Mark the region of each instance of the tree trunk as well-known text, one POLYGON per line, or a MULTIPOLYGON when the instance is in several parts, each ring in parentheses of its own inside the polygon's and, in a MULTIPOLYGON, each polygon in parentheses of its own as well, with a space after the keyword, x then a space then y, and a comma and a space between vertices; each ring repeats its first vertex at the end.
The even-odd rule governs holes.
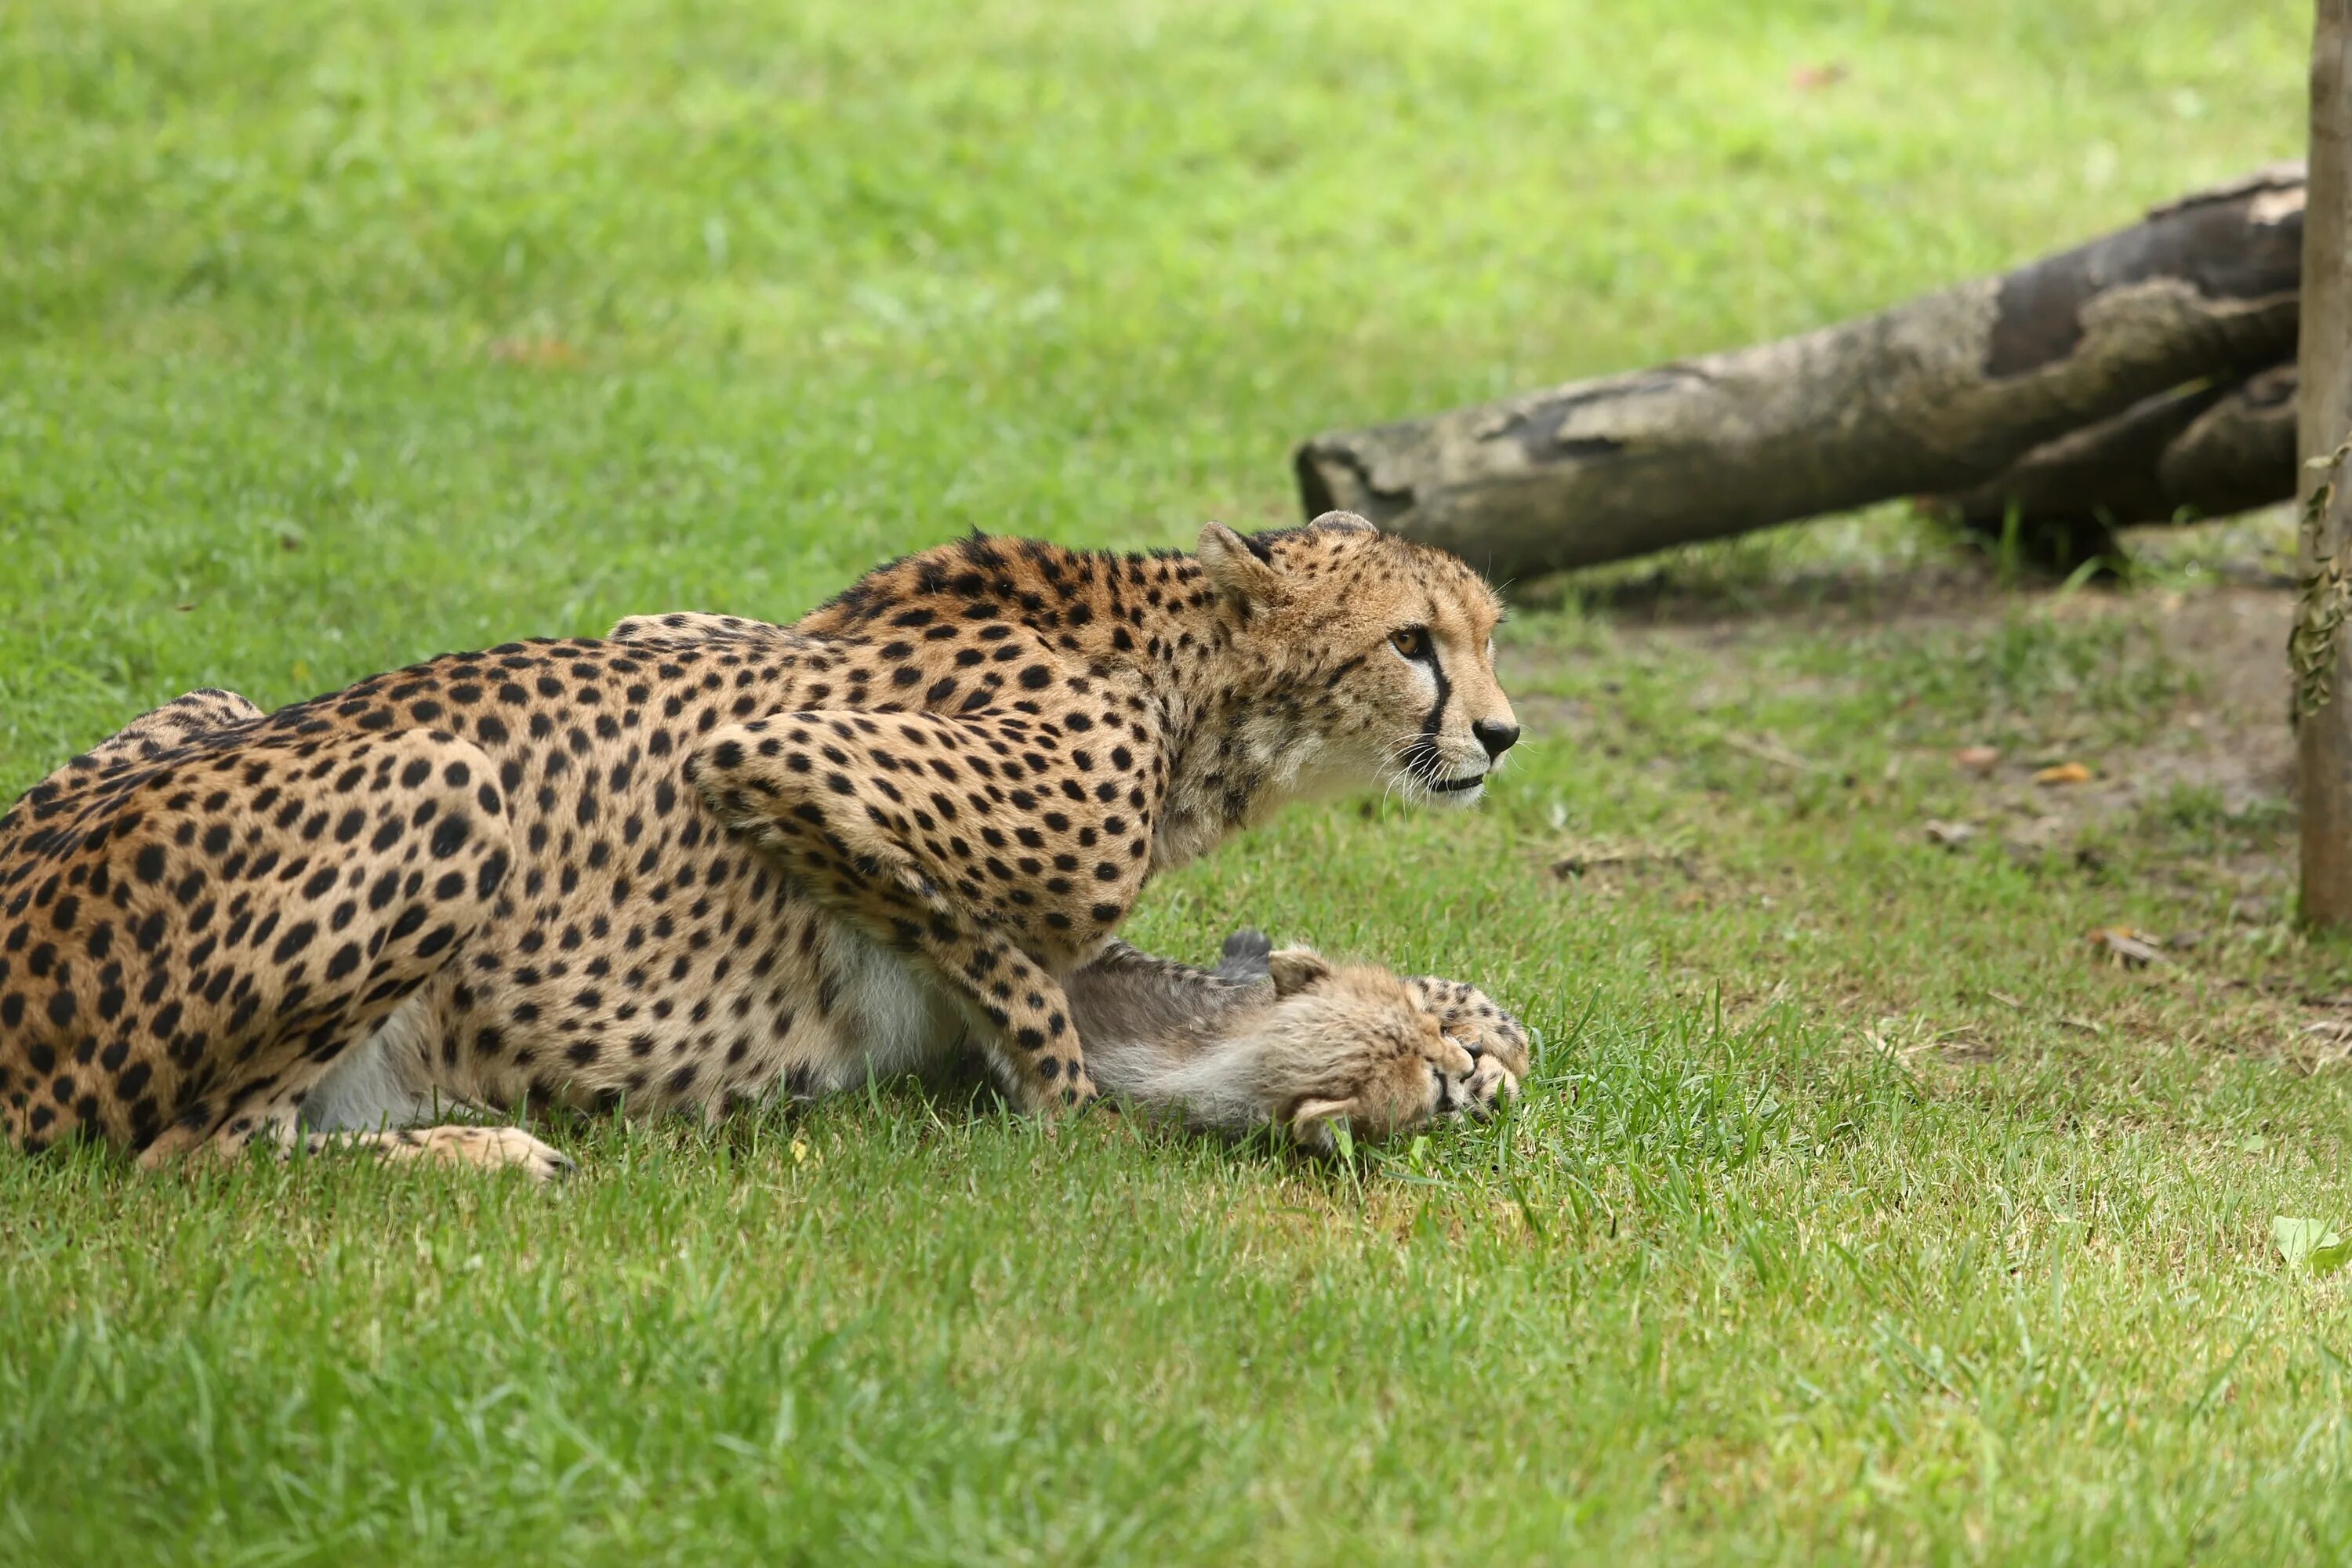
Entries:
MULTIPOLYGON (((2347 704, 2347 661, 2340 630, 2345 560, 2345 477, 2301 468, 2298 494, 2310 502, 2322 484, 2336 480, 2328 496, 2306 510, 2299 562, 2305 584, 2291 647, 2297 668, 2298 785, 2302 857, 2301 914, 2307 922, 2336 926, 2352 920, 2352 704, 2347 704)), ((2305 238, 2298 446, 2305 460, 2326 457, 2336 449, 2352 426, 2352 251, 2347 250, 2347 226, 2352 220, 2352 0, 2318 0, 2310 81, 2309 219, 2305 238)))
POLYGON ((1444 546, 1504 577, 1594 563, 1888 499, 1964 490, 1999 474, 2039 445, 2200 377, 2237 379, 2293 353, 2302 240, 2302 172, 2285 165, 2151 213, 2140 224, 2012 272, 1924 297, 1871 317, 1764 345, 1562 387, 1429 418, 1318 437, 1300 448, 1296 462, 1307 513, 1344 507, 1408 536, 1444 546))
POLYGON ((2000 475, 1971 489, 1927 504, 1982 533, 2004 533, 2013 512, 2022 543, 2035 558, 2063 564, 2116 553, 2111 529, 2222 516, 2294 499, 2296 469, 2296 370, 2285 363, 2232 385, 2201 383, 2159 394, 2116 416, 2038 447, 2000 475))

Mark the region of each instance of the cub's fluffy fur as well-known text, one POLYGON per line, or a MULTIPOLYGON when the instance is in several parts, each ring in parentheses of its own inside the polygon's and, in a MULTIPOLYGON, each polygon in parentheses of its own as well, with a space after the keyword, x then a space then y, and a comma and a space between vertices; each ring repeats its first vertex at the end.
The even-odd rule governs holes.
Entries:
POLYGON ((1305 947, 1271 952, 1264 937, 1251 931, 1229 940, 1213 984, 1138 953, 1132 965, 1105 964, 1080 974, 1070 990, 1087 1052, 1103 1086, 1208 1130, 1237 1133, 1272 1123, 1311 1150, 1328 1151, 1342 1121, 1356 1135, 1380 1137, 1456 1110, 1486 1109, 1472 1087, 1498 1072, 1510 1083, 1525 1063, 1488 1067, 1447 1034, 1402 978, 1378 967, 1334 964, 1305 947))

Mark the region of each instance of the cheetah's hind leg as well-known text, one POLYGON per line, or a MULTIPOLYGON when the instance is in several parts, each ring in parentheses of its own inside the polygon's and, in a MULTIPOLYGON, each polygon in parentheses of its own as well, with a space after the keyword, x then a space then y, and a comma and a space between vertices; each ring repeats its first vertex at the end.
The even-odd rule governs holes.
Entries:
POLYGON ((313 1155, 347 1151, 373 1153, 387 1162, 425 1161, 469 1165, 484 1169, 519 1169, 537 1183, 551 1183, 573 1173, 576 1165, 570 1158, 522 1129, 509 1125, 451 1123, 429 1127, 360 1131, 314 1131, 299 1134, 302 1149, 313 1155))
POLYGON ((191 743, 235 731, 265 716, 257 705, 234 692, 207 689, 186 693, 134 719, 121 730, 50 773, 0 816, 0 871, 14 864, 20 877, 30 874, 35 856, 55 841, 56 830, 41 831, 59 817, 91 804, 100 785, 122 782, 132 770, 159 763, 191 743))
POLYGON ((385 1160, 432 1159, 496 1168, 519 1165, 539 1182, 570 1174, 573 1163, 548 1144, 499 1119, 495 1110, 450 1096, 438 1081, 433 1064, 436 1026, 423 996, 412 995, 394 1009, 362 1043, 344 1052, 311 1087, 291 1125, 281 1122, 271 1131, 278 1145, 289 1152, 298 1145, 314 1154, 350 1150, 374 1153, 385 1160))
POLYGON ((314 732, 237 723, 65 792, 63 809, 24 834, 0 834, 0 1137, 31 1152, 68 1138, 95 1137, 156 1164, 205 1146, 225 1154, 291 1126, 314 1084, 449 961, 488 916, 512 857, 507 810, 488 760, 476 747, 439 731, 314 732))

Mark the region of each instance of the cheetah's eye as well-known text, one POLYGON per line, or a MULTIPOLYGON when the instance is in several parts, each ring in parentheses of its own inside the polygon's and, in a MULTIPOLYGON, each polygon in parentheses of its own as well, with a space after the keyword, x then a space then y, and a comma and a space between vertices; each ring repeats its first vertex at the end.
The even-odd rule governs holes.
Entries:
POLYGON ((1409 626, 1391 632, 1389 639, 1391 645, 1400 655, 1409 660, 1421 660, 1427 656, 1430 647, 1428 629, 1422 626, 1409 626))

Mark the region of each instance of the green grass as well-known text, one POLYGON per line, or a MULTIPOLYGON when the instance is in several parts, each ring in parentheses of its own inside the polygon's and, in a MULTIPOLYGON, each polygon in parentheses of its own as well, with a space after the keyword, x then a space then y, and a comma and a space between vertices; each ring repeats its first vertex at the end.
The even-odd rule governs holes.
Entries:
MULTIPOLYGON (((142 1177, 92 1155, 0 1163, 0 1561, 35 1563, 2341 1561, 2352 1546, 2345 1286, 2289 1276, 2268 1241, 2273 1213, 2352 1219, 2347 1080, 2304 1031, 2316 997, 2352 989, 2352 952, 2288 924, 2286 810, 2189 776, 2021 851, 1927 843, 1922 821, 1999 816, 1952 747, 2142 767, 2220 688, 2164 631, 2170 598, 2219 592, 2189 566, 2105 598, 1905 587, 1952 566, 1947 540, 1886 515, 1681 555, 1514 622, 1505 661, 1531 739, 1489 808, 1470 816, 1307 808, 1152 891, 1130 934, 1199 957, 1235 922, 1482 982, 1541 1030, 1540 1069, 1515 1115, 1329 1168, 1094 1121, 1045 1130, 899 1089, 719 1131, 583 1125, 561 1133, 583 1172, 564 1192, 332 1161, 142 1177), (2146 972, 2091 963, 2082 932, 2121 924, 2201 939, 2146 972), (1631 867, 1560 878, 1553 859, 1598 839, 1654 851, 1631 867)), ((31 3, 0 9, 0 795, 171 693, 216 683, 278 703, 437 650, 688 606, 791 617, 879 557, 969 527, 1139 546, 1288 518, 1287 448, 1306 433, 1800 329, 2074 240, 2181 189, 2297 150, 2306 13, 2208 0, 1582 4, 547 4, 31 3)))

